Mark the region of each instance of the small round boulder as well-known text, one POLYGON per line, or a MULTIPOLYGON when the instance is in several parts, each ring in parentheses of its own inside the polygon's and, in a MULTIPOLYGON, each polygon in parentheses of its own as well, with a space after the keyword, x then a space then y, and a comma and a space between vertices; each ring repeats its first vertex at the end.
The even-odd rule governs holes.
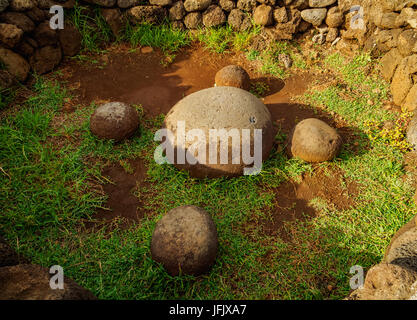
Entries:
POLYGON ((107 103, 100 106, 96 109, 90 119, 90 128, 92 133, 100 139, 111 139, 116 141, 120 141, 132 135, 137 129, 139 125, 139 116, 137 112, 134 108, 127 104, 119 102, 110 102, 112 103, 107 103))
POLYGON ((151 246, 151 250, 152 258, 163 265, 169 274, 174 276, 180 274, 195 275, 199 275, 208 271, 216 259, 218 244, 217 230, 213 221, 209 214, 199 207, 189 205, 175 208, 169 211, 157 224, 152 237, 151 246))
POLYGON ((332 128, 324 122, 318 119, 310 118, 311 119, 306 119, 297 124, 290 138, 289 149, 291 155, 300 158, 305 161, 315 163, 329 161, 335 158, 341 149, 342 143, 342 139, 335 129, 332 128))
POLYGON ((248 74, 242 67, 235 65, 229 65, 219 70, 215 76, 215 84, 217 87, 224 86, 228 86, 240 88, 244 90, 250 90, 250 78, 248 74))

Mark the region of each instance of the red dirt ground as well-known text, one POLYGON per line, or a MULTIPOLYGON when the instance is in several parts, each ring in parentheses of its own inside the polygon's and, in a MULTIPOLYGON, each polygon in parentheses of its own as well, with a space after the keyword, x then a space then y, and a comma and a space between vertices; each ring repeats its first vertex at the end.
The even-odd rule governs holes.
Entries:
MULTIPOLYGON (((174 104, 186 95, 213 86, 216 72, 221 68, 230 64, 239 64, 247 70, 253 82, 260 81, 267 83, 270 89, 263 101, 270 110, 275 125, 288 135, 295 124, 306 118, 317 117, 336 127, 346 142, 352 138, 351 130, 342 123, 336 122, 328 115, 292 101, 293 97, 303 94, 316 77, 307 73, 295 74, 285 81, 265 77, 256 73, 253 66, 240 55, 218 55, 209 52, 200 47, 189 49, 179 54, 171 65, 165 67, 161 63, 164 57, 159 51, 144 54, 139 51, 131 52, 129 48, 119 47, 102 56, 94 57, 99 63, 81 63, 68 59, 61 69, 63 76, 61 80, 66 81, 76 97, 75 102, 81 105, 88 105, 94 101, 98 104, 107 101, 120 101, 143 106, 146 116, 154 116, 162 113, 166 114, 174 104)), ((270 234, 278 233, 282 235, 284 222, 296 219, 305 219, 315 215, 315 210, 307 204, 312 199, 320 197, 333 204, 339 209, 346 209, 353 204, 348 196, 356 193, 356 186, 349 183, 347 192, 340 189, 340 180, 344 176, 339 172, 329 177, 318 171, 311 176, 305 177, 300 184, 286 183, 275 191, 277 205, 275 211, 271 213, 271 220, 261 222, 265 233, 270 234)), ((146 169, 141 161, 135 161, 130 164, 135 169, 133 174, 128 174, 118 163, 105 168, 102 173, 115 183, 102 186, 109 197, 106 206, 111 210, 98 210, 96 218, 106 220, 121 217, 137 220, 144 216, 140 201, 132 193, 137 184, 143 185, 146 174, 146 169)))

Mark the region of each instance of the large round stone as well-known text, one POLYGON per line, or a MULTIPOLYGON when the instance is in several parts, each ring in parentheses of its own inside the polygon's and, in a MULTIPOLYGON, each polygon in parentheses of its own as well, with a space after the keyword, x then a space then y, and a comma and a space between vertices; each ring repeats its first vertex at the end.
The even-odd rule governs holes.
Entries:
POLYGON ((165 127, 173 134, 170 138, 168 134, 167 145, 173 149, 176 156, 173 162, 177 168, 188 170, 193 177, 209 177, 236 176, 244 174, 254 174, 259 172, 262 166, 262 161, 268 158, 273 145, 273 127, 270 113, 264 104, 256 97, 247 91, 233 87, 212 87, 192 94, 182 99, 170 110, 165 119, 165 127), (246 155, 253 156, 252 160, 246 155))
POLYGON ((154 260, 162 264, 171 275, 185 274, 198 275, 208 271, 211 266, 214 262, 216 257, 218 245, 217 231, 214 223, 209 214, 201 208, 189 205, 175 208, 168 212, 157 224, 152 237, 151 246, 151 253, 154 260))
POLYGON ((318 119, 310 118, 311 119, 306 119, 297 124, 290 138, 289 150, 292 156, 298 157, 305 161, 314 163, 319 162, 323 162, 331 160, 338 154, 342 145, 342 139, 338 133, 324 122, 318 119))
POLYGON ((116 141, 120 141, 132 135, 137 129, 139 125, 139 117, 137 111, 132 107, 124 103, 118 102, 112 102, 101 105, 97 108, 90 119, 90 126, 91 132, 99 138, 104 139, 112 139, 116 141))
POLYGON ((223 68, 216 73, 215 78, 215 82, 216 86, 228 86, 240 88, 246 90, 250 90, 250 78, 247 72, 242 67, 235 65, 230 65, 223 68))

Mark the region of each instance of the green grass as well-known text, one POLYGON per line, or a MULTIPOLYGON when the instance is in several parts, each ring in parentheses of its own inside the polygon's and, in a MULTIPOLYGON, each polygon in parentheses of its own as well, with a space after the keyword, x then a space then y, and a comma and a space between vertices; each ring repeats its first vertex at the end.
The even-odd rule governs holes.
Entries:
POLYGON ((164 24, 160 26, 156 26, 149 24, 141 24, 133 27, 128 24, 126 30, 124 37, 134 47, 138 46, 139 44, 143 46, 149 46, 159 48, 166 54, 172 54, 176 52, 181 48, 190 45, 191 40, 187 32, 179 30, 173 30, 169 24, 164 24))
MULTIPOLYGON (((140 105, 136 107, 141 116, 141 128, 135 136, 119 144, 96 139, 89 131, 88 120, 96 105, 81 106, 72 114, 61 113, 60 109, 68 93, 56 83, 38 79, 34 87, 34 95, 20 107, 20 111, 0 121, 0 230, 18 251, 42 266, 61 265, 67 275, 103 299, 342 299, 349 293, 349 268, 358 264, 366 268, 379 262, 392 235, 414 215, 415 206, 411 199, 413 193, 409 175, 402 169, 402 152, 380 141, 369 141, 364 131, 368 120, 379 121, 392 120, 393 116, 382 109, 380 103, 387 95, 387 84, 366 74, 373 61, 362 55, 350 61, 340 56, 330 56, 325 63, 338 79, 337 84, 309 92, 303 100, 313 107, 340 115, 355 133, 358 151, 347 144, 336 161, 313 166, 297 159, 288 159, 282 151, 286 136, 280 131, 276 138, 278 147, 265 163, 261 174, 230 179, 195 179, 169 165, 158 165, 153 161, 154 132, 161 127, 164 117, 146 118, 140 105), (217 226, 219 237, 219 253, 215 264, 209 273, 200 277, 184 276, 171 277, 150 257, 150 240, 156 223, 169 209, 186 204, 201 206, 211 214, 217 226), (310 202, 317 211, 317 217, 285 223, 285 227, 292 241, 266 235, 261 232, 258 222, 270 219, 269 211, 279 204, 275 200, 276 188, 288 181, 299 181, 303 173, 314 173, 319 167, 329 173, 342 169, 345 177, 356 182, 360 186, 354 200, 358 205, 342 211, 319 197, 310 202), (96 209, 104 206, 105 199, 96 186, 107 181, 100 173, 105 164, 120 162, 126 172, 132 172, 128 160, 142 158, 147 168, 148 186, 131 191, 142 200, 147 213, 139 223, 123 229, 117 222, 100 230, 85 230, 83 224, 96 209), (369 98, 375 101, 373 105, 364 104, 369 98)), ((170 46, 172 37, 183 39, 181 34, 163 35, 150 30, 154 27, 144 26, 146 40, 168 51, 179 49, 170 46), (147 38, 148 33, 156 35, 156 39, 147 38)), ((222 36, 206 43, 224 42, 226 37, 222 36)), ((286 46, 278 45, 275 52, 289 50, 286 46)), ((252 51, 248 55, 258 57, 252 51)))
POLYGON ((228 25, 223 27, 200 29, 196 34, 191 36, 195 40, 197 40, 205 46, 209 51, 217 53, 225 53, 235 51, 235 52, 242 51, 246 51, 249 45, 252 38, 258 34, 262 29, 258 26, 253 25, 251 29, 246 31, 236 32, 228 25))
POLYGON ((106 44, 108 44, 114 37, 110 28, 101 13, 99 6, 92 7, 83 6, 77 1, 72 9, 68 13, 69 19, 79 31, 81 35, 83 51, 92 52, 100 52, 106 44))
POLYGON ((12 103, 15 98, 17 90, 16 88, 10 88, 6 89, 0 88, 0 110, 4 109, 10 105, 10 103, 12 103))

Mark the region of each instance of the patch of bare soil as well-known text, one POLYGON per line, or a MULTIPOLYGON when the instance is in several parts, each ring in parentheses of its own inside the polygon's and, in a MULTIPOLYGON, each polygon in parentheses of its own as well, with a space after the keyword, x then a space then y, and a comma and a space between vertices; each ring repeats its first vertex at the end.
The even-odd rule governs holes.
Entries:
POLYGON ((137 191, 147 187, 146 176, 146 167, 141 159, 127 161, 129 167, 132 171, 127 172, 125 168, 120 163, 113 163, 103 168, 102 175, 109 180, 109 183, 103 185, 103 191, 108 195, 108 199, 104 206, 107 209, 98 209, 94 217, 98 221, 110 221, 116 218, 124 218, 126 222, 138 221, 144 216, 146 212, 143 208, 144 200, 137 196, 137 191))
MULTIPOLYGON (((145 116, 154 116, 162 113, 166 114, 181 98, 194 92, 213 86, 216 72, 223 67, 230 64, 238 64, 245 68, 251 77, 252 82, 262 82, 267 84, 269 89, 263 101, 270 111, 276 128, 287 134, 291 132, 292 128, 301 120, 312 117, 320 118, 337 129, 346 142, 353 139, 352 130, 343 122, 334 120, 332 116, 296 102, 292 99, 304 93, 318 77, 325 82, 327 76, 302 73, 293 75, 285 81, 260 75, 251 63, 239 55, 225 54, 221 55, 212 53, 197 45, 178 54, 173 63, 167 66, 160 63, 164 58, 163 54, 156 50, 149 53, 143 53, 139 50, 132 52, 129 47, 118 46, 104 55, 89 57, 97 63, 67 60, 61 68, 61 81, 67 82, 67 87, 72 89, 73 104, 79 104, 83 107, 93 102, 100 103, 111 101, 118 101, 141 105, 145 111, 145 116)), ((352 204, 346 195, 354 192, 348 188, 348 194, 340 189, 341 174, 335 174, 330 178, 317 171, 312 177, 305 177, 301 184, 287 183, 276 190, 277 209, 272 213, 272 221, 262 221, 263 228, 267 234, 282 233, 284 222, 314 216, 315 210, 308 206, 308 202, 315 197, 321 197, 332 202, 339 208, 346 208, 352 204)), ((141 161, 137 160, 131 163, 134 170, 132 174, 127 173, 118 163, 105 168, 102 173, 115 183, 102 186, 109 197, 106 206, 111 210, 99 210, 95 218, 110 220, 117 217, 122 217, 132 220, 139 220, 144 214, 141 208, 141 201, 131 192, 135 187, 144 183, 146 169, 141 161)))
POLYGON ((316 198, 323 199, 331 209, 333 207, 338 210, 345 210, 355 206, 354 197, 358 194, 359 188, 356 183, 345 178, 340 170, 334 170, 326 173, 323 169, 319 169, 311 175, 303 175, 301 183, 289 182, 285 183, 274 191, 276 196, 274 210, 270 213, 269 217, 261 220, 262 229, 265 234, 270 235, 278 235, 284 240, 289 240, 290 236, 285 228, 285 222, 300 220, 304 221, 316 216, 316 209, 310 205, 310 201, 316 198))

